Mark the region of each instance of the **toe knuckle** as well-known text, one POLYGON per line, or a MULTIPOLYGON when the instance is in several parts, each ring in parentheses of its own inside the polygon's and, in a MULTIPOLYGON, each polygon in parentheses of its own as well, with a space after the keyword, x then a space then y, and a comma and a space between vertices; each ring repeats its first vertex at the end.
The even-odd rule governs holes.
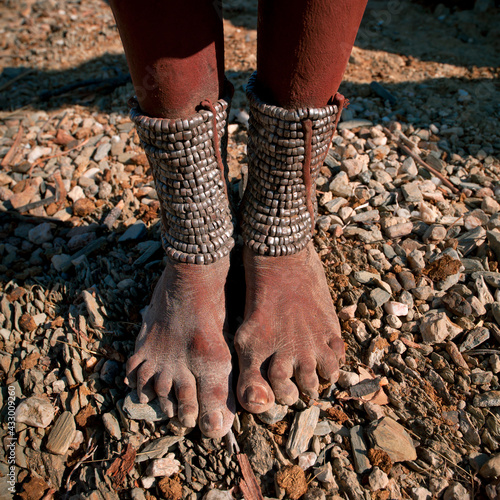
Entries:
POLYGON ((276 364, 271 366, 269 372, 269 376, 274 379, 279 379, 283 380, 288 378, 288 375, 286 370, 284 366, 279 364, 276 364))
POLYGON ((306 373, 315 372, 316 368, 316 360, 315 360, 311 358, 307 359, 307 358, 303 360, 299 366, 299 371, 303 373, 306 373))

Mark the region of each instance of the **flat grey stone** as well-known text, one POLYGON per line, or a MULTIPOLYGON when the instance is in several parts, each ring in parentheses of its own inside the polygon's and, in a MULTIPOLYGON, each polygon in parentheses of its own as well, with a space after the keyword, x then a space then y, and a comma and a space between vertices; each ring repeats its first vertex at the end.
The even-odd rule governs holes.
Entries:
POLYGON ((137 455, 135 460, 137 464, 138 463, 155 458, 161 458, 167 454, 170 448, 176 444, 184 439, 182 436, 166 436, 149 442, 143 447, 137 455))
POLYGON ((118 240, 120 243, 124 242, 137 240, 142 237, 146 235, 147 231, 146 226, 143 221, 139 221, 132 225, 122 234, 118 240))
POLYGON ((371 423, 366 432, 372 441, 375 448, 379 448, 387 453, 393 462, 398 462, 415 460, 417 456, 415 448, 409 435, 403 427, 390 417, 386 417, 371 423))
POLYGON ((284 405, 280 405, 275 403, 270 409, 265 412, 256 415, 257 418, 262 422, 268 425, 272 425, 284 419, 287 414, 288 406, 284 405))
POLYGON ((367 455, 367 449, 366 444, 364 440, 362 427, 359 425, 350 428, 350 434, 351 448, 353 453, 354 459, 355 468, 357 473, 362 474, 370 470, 372 467, 367 455))
POLYGON ((307 451, 311 439, 313 435, 319 418, 320 410, 318 406, 313 406, 303 411, 296 414, 290 430, 289 438, 286 446, 286 450, 290 458, 294 459, 301 453, 307 451))
POLYGON ((133 420, 143 420, 153 422, 168 420, 167 416, 162 412, 157 400, 153 400, 152 402, 145 404, 141 404, 135 391, 127 395, 123 403, 123 410, 127 417, 133 420))

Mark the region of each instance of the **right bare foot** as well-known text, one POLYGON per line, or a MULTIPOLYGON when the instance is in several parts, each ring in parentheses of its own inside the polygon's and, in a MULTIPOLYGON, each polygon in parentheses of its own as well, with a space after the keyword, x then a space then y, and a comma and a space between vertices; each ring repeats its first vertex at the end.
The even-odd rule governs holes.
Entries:
POLYGON ((132 388, 136 388, 140 401, 146 403, 158 396, 162 410, 170 418, 177 414, 181 424, 187 427, 195 427, 197 419, 202 432, 209 437, 222 437, 230 430, 233 421, 235 409, 234 400, 230 387, 231 367, 231 355, 223 333, 226 312, 224 291, 230 258, 226 257, 210 265, 200 265, 169 262, 156 287, 136 343, 135 354, 128 360, 126 381, 132 388))

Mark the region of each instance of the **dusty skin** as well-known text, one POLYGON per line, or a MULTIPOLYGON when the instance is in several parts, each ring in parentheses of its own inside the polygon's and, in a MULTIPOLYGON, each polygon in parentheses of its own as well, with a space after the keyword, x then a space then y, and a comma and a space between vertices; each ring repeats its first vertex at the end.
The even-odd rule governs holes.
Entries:
POLYGON ((274 402, 290 405, 296 402, 300 391, 313 398, 318 396, 318 374, 324 379, 334 381, 338 378, 339 363, 345 356, 345 347, 340 335, 340 326, 331 298, 321 262, 311 241, 303 251, 295 255, 280 257, 258 256, 245 247, 243 258, 247 284, 245 318, 235 337, 235 346, 239 357, 240 373, 237 390, 239 401, 246 410, 255 413, 261 413, 270 408, 274 402))
POLYGON ((169 418, 177 414, 181 424, 187 427, 194 427, 197 421, 202 432, 209 437, 222 437, 227 433, 233 422, 235 408, 233 395, 230 389, 231 357, 223 332, 226 313, 224 292, 229 265, 229 257, 210 265, 193 265, 169 262, 155 289, 139 335, 137 339, 135 353, 127 363, 127 384, 136 389, 141 402, 146 403, 157 396, 162 409, 169 418))

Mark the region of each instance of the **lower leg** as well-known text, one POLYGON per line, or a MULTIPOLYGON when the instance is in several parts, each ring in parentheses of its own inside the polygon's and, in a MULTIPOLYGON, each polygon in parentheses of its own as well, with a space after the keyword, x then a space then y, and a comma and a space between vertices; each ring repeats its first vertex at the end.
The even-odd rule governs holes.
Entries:
POLYGON ((234 404, 230 390, 231 358, 223 333, 225 318, 224 290, 229 264, 229 251, 232 245, 232 223, 226 194, 220 146, 224 135, 230 97, 223 95, 222 23, 212 3, 201 0, 177 2, 147 0, 135 1, 112 0, 111 4, 124 46, 137 96, 131 113, 152 169, 162 210, 162 242, 168 257, 166 267, 156 287, 136 343, 135 353, 127 362, 127 383, 136 390, 142 403, 158 396, 162 410, 170 417, 177 415, 182 425, 192 427, 198 422, 203 433, 212 438, 227 434, 234 418, 234 404))
POLYGON ((259 0, 259 7, 257 53, 258 92, 262 99, 285 108, 312 107, 322 107, 332 102, 342 80, 366 5, 367 0, 259 0))
POLYGON ((259 4, 258 71, 247 87, 250 105, 250 122, 248 148, 249 164, 249 178, 242 209, 242 231, 245 242, 244 261, 247 284, 247 298, 244 322, 235 338, 240 364, 238 396, 241 403, 248 411, 261 412, 269 408, 275 400, 283 404, 293 404, 301 391, 311 397, 318 397, 318 375, 333 382, 338 375, 339 361, 344 357, 344 346, 340 336, 340 328, 321 263, 312 243, 316 203, 314 182, 330 144, 343 102, 337 91, 348 60, 366 0, 333 2, 325 0, 295 1, 290 2, 261 0, 259 4))
POLYGON ((222 18, 214 3, 201 0, 185 0, 180 2, 151 0, 109 0, 124 48, 137 97, 142 110, 150 116, 172 118, 178 118, 192 115, 199 104, 205 99, 215 101, 223 94, 224 76, 224 51, 222 18))

